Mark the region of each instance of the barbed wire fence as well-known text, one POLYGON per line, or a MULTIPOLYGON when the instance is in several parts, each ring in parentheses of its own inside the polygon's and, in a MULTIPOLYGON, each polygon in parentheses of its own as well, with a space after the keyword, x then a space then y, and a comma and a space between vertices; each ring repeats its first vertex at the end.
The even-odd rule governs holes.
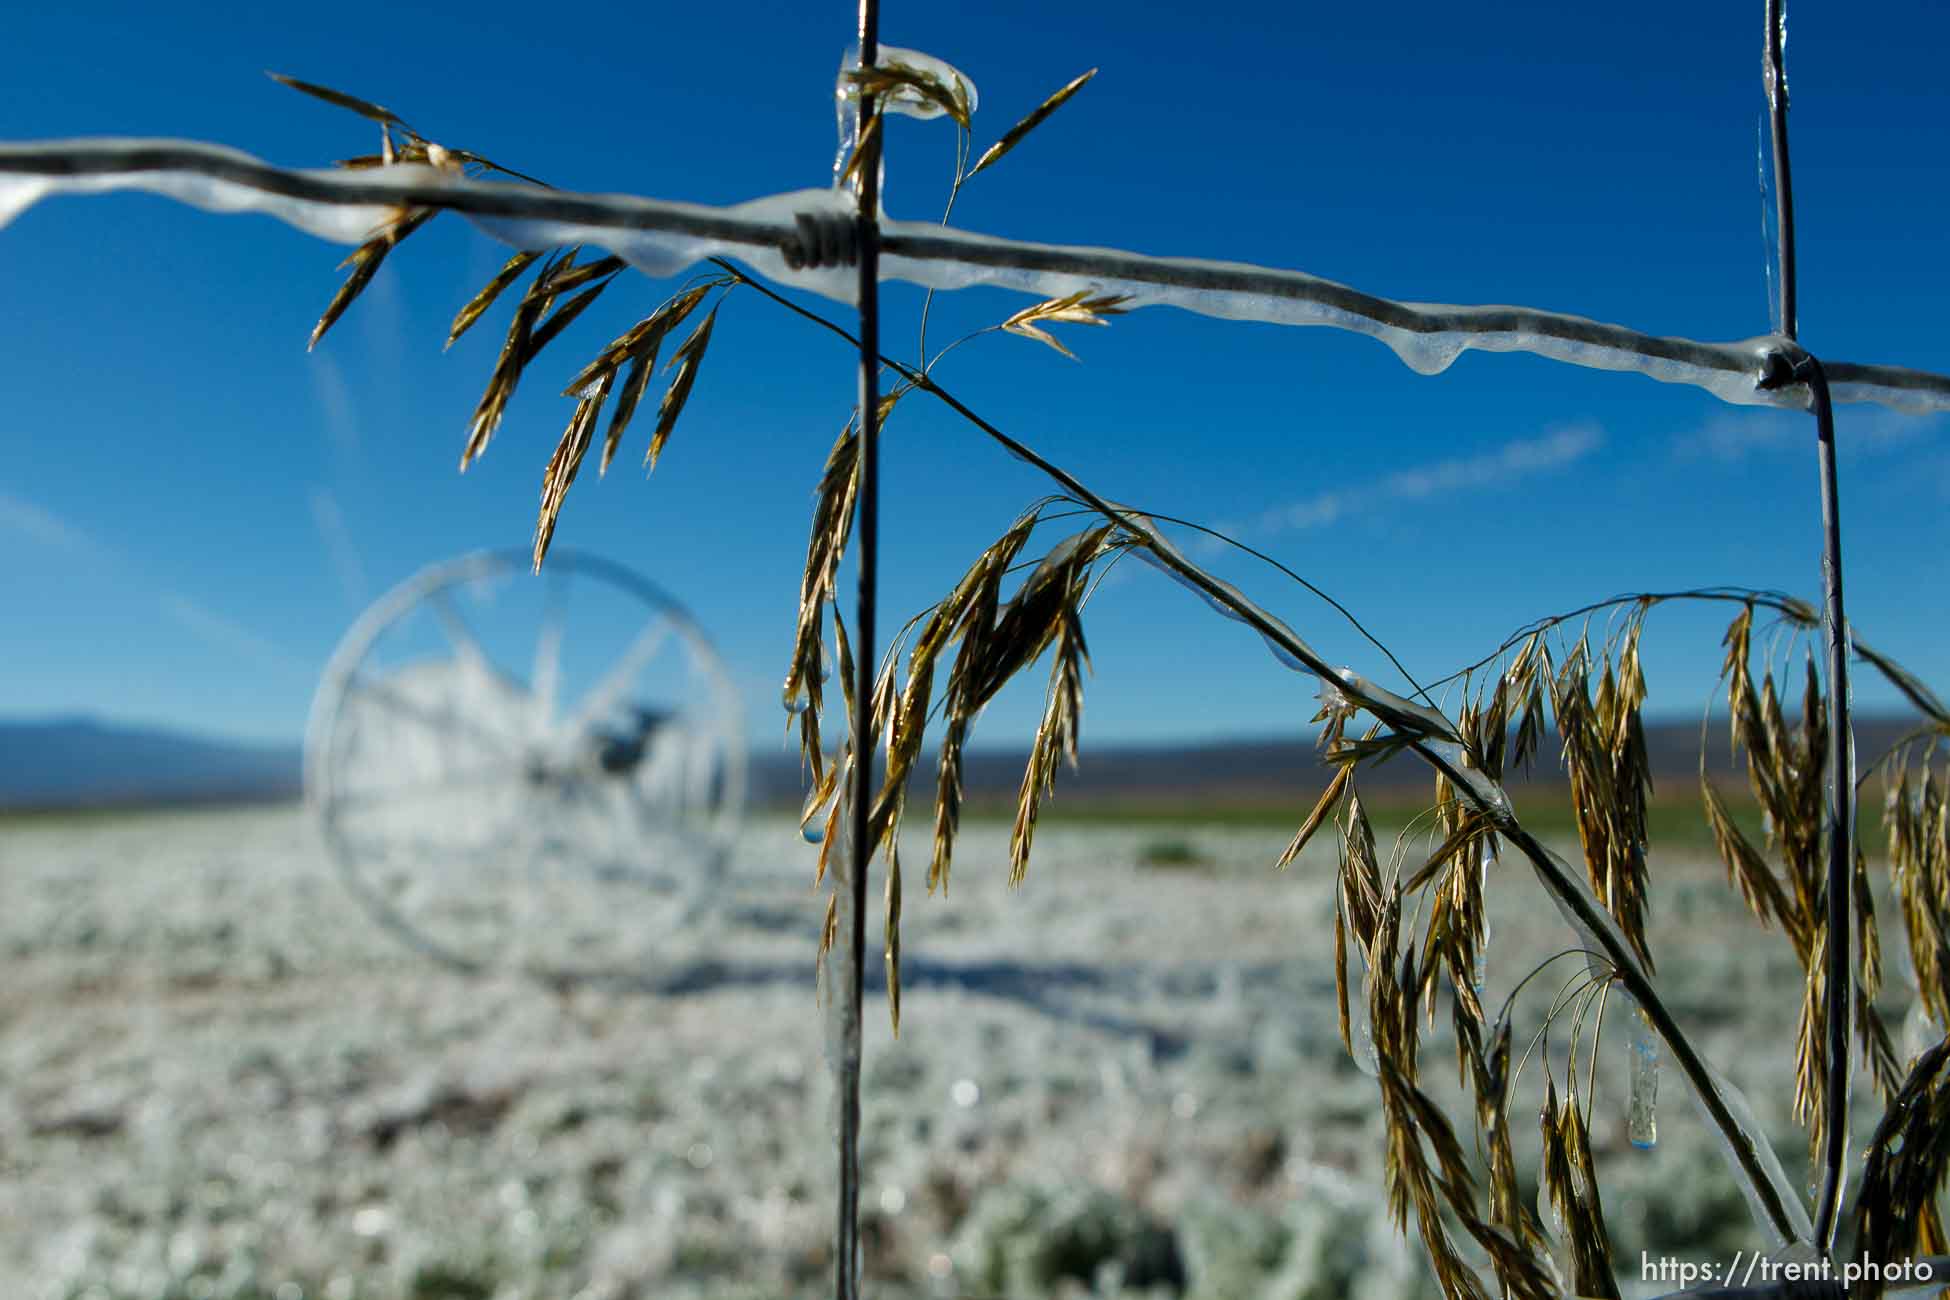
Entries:
MULTIPOLYGON (((1700 1100, 1769 1235, 1831 1257, 1847 1179, 1851 965, 1854 753, 1847 716, 1849 655, 1874 656, 1849 636, 1844 611, 1834 402, 1866 402, 1911 412, 1950 411, 1950 376, 1900 367, 1817 359, 1799 344, 1782 0, 1765 0, 1764 79, 1771 131, 1778 244, 1770 270, 1779 294, 1774 332, 1729 343, 1653 336, 1623 326, 1542 309, 1397 302, 1299 271, 1009 240, 881 215, 876 90, 858 87, 857 183, 772 196, 729 208, 473 180, 438 166, 402 164, 348 173, 284 169, 222 146, 181 140, 106 139, 0 144, 0 226, 47 196, 134 189, 155 192, 213 211, 266 213, 325 239, 358 244, 409 209, 451 210, 515 249, 595 244, 655 278, 720 255, 738 258, 766 278, 853 305, 858 311, 858 582, 851 724, 855 738, 870 737, 874 710, 882 367, 948 403, 1110 521, 1143 537, 1151 561, 1229 616, 1253 627, 1288 665, 1316 673, 1397 733, 1527 857, 1583 936, 1610 959, 1700 1100), (1465 763, 1459 728, 1439 713, 1328 664, 1283 623, 1176 551, 1148 518, 1109 502, 879 351, 879 285, 891 279, 942 291, 989 284, 1051 300, 1075 294, 1121 295, 1124 309, 1164 305, 1219 318, 1338 328, 1377 338, 1419 374, 1438 374, 1466 349, 1528 352, 1571 364, 1697 387, 1724 401, 1810 411, 1816 426, 1828 718, 1826 985, 1821 1182, 1810 1223, 1734 1091, 1694 1053, 1610 919, 1553 867, 1549 853, 1520 825, 1502 789, 1465 763)), ((851 768, 838 995, 835 1296, 855 1300, 861 1293, 860 1217, 861 1013, 875 746, 865 743, 851 768)), ((878 0, 860 0, 856 68, 876 69, 880 56, 878 0)), ((1775 1283, 1747 1294, 1826 1295, 1811 1285, 1775 1283)))

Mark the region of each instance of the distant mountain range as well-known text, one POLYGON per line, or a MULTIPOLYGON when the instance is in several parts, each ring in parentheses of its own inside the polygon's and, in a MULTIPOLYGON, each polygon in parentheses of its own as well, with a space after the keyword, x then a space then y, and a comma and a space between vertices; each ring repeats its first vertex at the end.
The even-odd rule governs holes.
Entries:
MULTIPOLYGON (((106 723, 86 716, 0 722, 0 810, 291 800, 302 794, 302 751, 300 745, 251 744, 163 729, 106 723)), ((1244 739, 1195 743, 1086 746, 1077 771, 1062 770, 1057 781, 1066 807, 1168 801, 1175 806, 1260 804, 1315 790, 1327 779, 1311 740, 1244 739)), ((1655 783, 1674 790, 1690 784, 1698 768, 1698 723, 1652 723, 1646 730, 1655 783)), ((964 763, 965 796, 974 808, 1014 800, 1023 773, 1024 751, 971 751, 964 763)), ((752 757, 751 800, 759 807, 796 807, 804 789, 796 755, 772 753, 752 757)), ((1857 749, 1865 757, 1880 753, 1912 725, 1905 718, 1875 717, 1857 720, 1857 749)), ((1365 776, 1365 787, 1376 792, 1422 786, 1428 778, 1418 763, 1398 760, 1365 776)), ((1709 724, 1709 770, 1730 773, 1723 720, 1709 724)), ((1561 780, 1560 769, 1548 740, 1531 779, 1549 784, 1561 780)), ((934 764, 924 756, 914 798, 931 799, 934 764)))
POLYGON ((298 798, 302 787, 302 753, 300 745, 254 745, 166 729, 107 723, 85 717, 60 717, 41 720, 0 720, 0 810, 101 806, 278 801, 298 798))
MULTIPOLYGON (((1077 769, 1059 768, 1057 790, 1063 809, 1145 806, 1154 808, 1249 807, 1291 803, 1323 789, 1331 775, 1310 736, 1298 739, 1246 739, 1143 745, 1083 745, 1077 769)), ((1644 730, 1656 792, 1695 790, 1700 760, 1700 725, 1695 722, 1649 722, 1644 730)), ((1028 751, 971 752, 964 759, 964 793, 970 807, 1014 806, 1028 751)), ((782 755, 754 759, 752 787, 758 803, 797 803, 804 789, 796 756, 782 755)), ((1372 795, 1421 794, 1429 789, 1429 769, 1410 755, 1361 770, 1362 788, 1372 795)), ((1912 718, 1882 716, 1855 719, 1856 748, 1862 763, 1881 753, 1917 725, 1912 718)), ((1564 777, 1554 737, 1548 733, 1528 773, 1505 774, 1510 788, 1563 785, 1564 777)), ((1737 767, 1729 753, 1726 719, 1709 720, 1707 734, 1708 772, 1736 778, 1733 788, 1745 791, 1744 763, 1737 767)), ((929 754, 922 759, 909 799, 931 803, 936 769, 929 754)))

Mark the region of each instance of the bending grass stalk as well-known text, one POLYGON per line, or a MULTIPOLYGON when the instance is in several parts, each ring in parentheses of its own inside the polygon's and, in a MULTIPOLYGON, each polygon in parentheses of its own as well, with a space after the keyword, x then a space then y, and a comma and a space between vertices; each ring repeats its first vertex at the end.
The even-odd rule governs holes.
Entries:
MULTIPOLYGON (((1736 1118, 1710 1069, 1689 1043, 1640 966, 1637 956, 1611 919, 1517 819, 1502 788, 1450 758, 1436 746, 1458 746, 1455 726, 1430 709, 1404 714, 1401 703, 1381 700, 1363 683, 1349 681, 1282 624, 1178 553, 1138 514, 1107 501, 1057 465, 979 416, 929 377, 885 355, 880 360, 909 383, 950 408, 1018 458, 1043 472, 1080 503, 1144 539, 1157 563, 1249 627, 1374 715, 1420 735, 1409 746, 1454 783, 1460 795, 1528 858, 1543 887, 1575 921, 1583 935, 1596 940, 1629 992, 1648 1016, 1713 1125, 1719 1130, 1736 1171, 1747 1185, 1750 1203, 1768 1220, 1766 1226, 1783 1241, 1796 1241, 1806 1232, 1773 1180, 1753 1134, 1736 1118)), ((755 288, 856 346, 860 341, 842 328, 760 285, 755 288)))
POLYGON ((1826 889, 1826 1001, 1824 1179, 1818 1206, 1815 1244, 1825 1255, 1831 1250, 1846 1186, 1848 1114, 1852 1076, 1850 1052, 1853 975, 1853 867, 1856 858, 1855 844, 1853 735, 1849 717, 1848 656, 1843 605, 1839 504, 1832 409, 1826 380, 1819 362, 1805 354, 1799 370, 1814 396, 1823 523, 1824 630, 1828 663, 1830 796, 1825 809, 1829 855, 1826 889))
MULTIPOLYGON (((1715 1127, 1719 1128, 1738 1171, 1748 1184, 1752 1203, 1767 1216, 1769 1227, 1783 1240, 1794 1241, 1802 1231, 1762 1160, 1756 1139, 1734 1116, 1708 1067, 1690 1044, 1643 971, 1634 952, 1607 914, 1518 822, 1502 788, 1455 762, 1436 745, 1454 742, 1454 728, 1439 741, 1419 738, 1409 746, 1450 779, 1460 794, 1528 858, 1543 885, 1576 920, 1581 931, 1598 941, 1622 982, 1648 1016, 1715 1127)), ((1335 681, 1342 692, 1375 715, 1393 720, 1400 712, 1342 677, 1288 630, 1263 616, 1256 608, 1168 547, 1154 553, 1160 562, 1319 675, 1335 681)), ((1068 473, 983 420, 927 377, 909 372, 904 376, 971 422, 1017 456, 1045 472, 1078 499, 1119 525, 1133 526, 1131 515, 1101 498, 1068 473)))

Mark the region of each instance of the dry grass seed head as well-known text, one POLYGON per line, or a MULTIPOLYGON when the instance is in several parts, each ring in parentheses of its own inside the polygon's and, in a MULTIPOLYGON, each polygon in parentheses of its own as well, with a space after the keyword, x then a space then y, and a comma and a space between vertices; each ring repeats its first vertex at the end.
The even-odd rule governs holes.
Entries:
POLYGON ((1090 295, 1087 290, 1039 302, 1011 316, 1000 326, 1003 330, 1040 341, 1073 360, 1077 359, 1069 349, 1041 328, 1039 324, 1060 322, 1108 326, 1105 316, 1120 314, 1129 295, 1090 295))
POLYGON ((557 520, 568 490, 591 443, 594 429, 609 393, 612 376, 607 376, 598 383, 595 390, 578 402, 573 415, 544 473, 541 504, 533 550, 533 564, 536 572, 540 571, 555 530, 557 520))
POLYGON ((983 153, 969 173, 970 178, 997 162, 1074 95, 1097 74, 1098 68, 1092 68, 1072 80, 1050 96, 1011 128, 983 153))
POLYGON ((939 752, 935 824, 928 882, 930 895, 938 886, 945 895, 948 885, 953 848, 958 832, 962 795, 961 772, 961 755, 968 729, 967 718, 950 715, 939 752))
MULTIPOLYGON (((868 120, 853 148, 836 183, 841 188, 849 187, 859 174, 867 158, 878 157, 878 152, 883 119, 883 115, 876 111, 868 120)), ((793 245, 793 253, 799 253, 796 241, 793 245)))
POLYGON ((312 350, 370 282, 389 253, 433 216, 436 210, 429 208, 401 209, 341 263, 341 267, 352 266, 352 272, 336 293, 310 335, 307 348, 312 350))
POLYGON ((646 467, 653 471, 663 447, 689 397, 705 352, 708 347, 718 309, 715 305, 672 357, 666 368, 676 366, 677 372, 660 405, 658 421, 645 460, 646 467))
POLYGON ((1457 1251, 1443 1217, 1443 1201, 1473 1230, 1480 1224, 1474 1212, 1474 1187, 1461 1146, 1437 1106, 1385 1057, 1378 1062, 1387 1142, 1385 1171, 1390 1208, 1398 1231, 1405 1232, 1408 1209, 1413 1206, 1419 1231, 1442 1290, 1454 1300, 1487 1300, 1487 1293, 1473 1270, 1457 1251), (1423 1143, 1425 1136, 1435 1153, 1440 1177, 1431 1169, 1423 1143))
MULTIPOLYGON (((828 809, 815 868, 815 887, 823 880, 830 864, 832 850, 841 838, 841 820, 847 801, 843 794, 832 799, 828 809)), ((848 788, 853 768, 853 755, 848 747, 842 746, 833 765, 835 791, 844 791, 848 788)))
POLYGON ((824 763, 820 739, 820 716, 822 711, 823 653, 820 630, 826 605, 834 596, 837 571, 849 537, 858 480, 858 435, 856 423, 850 418, 830 451, 816 497, 799 602, 793 654, 783 689, 785 700, 795 703, 801 738, 801 756, 817 782, 824 763))
POLYGON ((396 127, 411 134, 418 135, 404 121, 391 111, 369 101, 317 84, 274 72, 266 72, 267 76, 283 85, 379 123, 383 126, 396 127))
MULTIPOLYGON (((1950 1042, 1946 1039, 1919 1055, 1872 1136, 1856 1205, 1856 1242, 1860 1257, 1874 1261, 1896 1260, 1920 1255, 1941 1254, 1950 1249, 1938 1207, 1938 1196, 1950 1164, 1950 1042)), ((1881 1293, 1880 1278, 1868 1278, 1861 1287, 1871 1297, 1881 1293)))
POLYGON ((1950 709, 1925 683, 1899 664, 1851 636, 1850 641, 1855 654, 1869 662, 1908 699, 1912 706, 1928 720, 1930 731, 1939 736, 1950 737, 1950 709))
POLYGON ((543 256, 543 250, 523 250, 513 255, 496 274, 457 314, 452 323, 445 347, 449 347, 474 325, 500 295, 536 261, 543 256))
MULTIPOLYGON (((589 306, 608 286, 624 264, 620 258, 611 257, 576 268, 571 272, 557 278, 548 288, 553 296, 581 289, 576 295, 547 318, 528 340, 524 364, 531 361, 589 306), (592 280, 598 281, 585 289, 580 288, 592 280)), ((574 390, 578 396, 588 388, 574 390)))
POLYGON ((1801 911, 1790 902, 1787 892, 1761 853, 1751 844, 1735 822, 1720 793, 1705 774, 1702 761, 1701 786, 1702 803, 1715 846, 1733 883, 1750 909, 1763 926, 1779 922, 1798 953, 1806 953, 1810 940, 1801 911))
POLYGON ((1275 862, 1276 869, 1284 869, 1293 862, 1318 830, 1338 810, 1351 779, 1353 763, 1347 762, 1336 765, 1335 775, 1300 827, 1294 838, 1275 862))
POLYGON ((954 843, 958 832, 961 797, 961 752, 973 719, 993 693, 986 688, 991 674, 992 645, 1000 632, 1000 584, 1036 525, 1037 516, 1034 510, 1019 518, 1000 539, 983 553, 942 609, 943 622, 924 629, 920 645, 929 645, 945 634, 946 640, 934 645, 936 655, 947 643, 960 642, 943 697, 947 724, 939 752, 935 834, 928 889, 946 888, 954 843))
POLYGON ((1539 1119, 1544 1143, 1542 1180, 1557 1216, 1561 1220, 1564 1240, 1569 1249, 1573 1289, 1578 1296, 1618 1298, 1611 1267, 1609 1246, 1600 1206, 1594 1166, 1573 1078, 1561 1108, 1558 1103, 1554 1081, 1547 1081, 1545 1105, 1539 1119))
POLYGON ((1076 762, 1082 707, 1082 672, 1089 662, 1076 603, 1085 590, 1085 576, 1080 570, 1072 581, 1071 596, 1058 615, 1059 624, 1044 715, 1036 733, 1020 793, 1011 842, 1011 885, 1019 885, 1026 875, 1033 833, 1041 799, 1052 794, 1058 757, 1065 757, 1073 768, 1076 762))
POLYGON ((821 935, 816 954, 816 964, 818 976, 818 986, 822 994, 820 1001, 824 1003, 826 958, 832 950, 838 938, 838 911, 839 899, 837 889, 830 894, 821 929, 821 935))
POLYGON ((891 97, 932 104, 940 109, 964 131, 971 127, 972 110, 968 86, 956 77, 952 83, 943 81, 930 72, 890 60, 872 67, 848 69, 843 77, 862 94, 878 98, 891 97))
POLYGON ((535 355, 531 343, 535 327, 554 300, 548 287, 557 271, 572 263, 577 249, 568 249, 545 260, 515 311, 487 387, 476 408, 460 464, 462 471, 484 451, 501 421, 525 366, 535 355))
POLYGON ((609 344, 569 382, 563 391, 565 397, 579 392, 605 372, 615 370, 627 361, 649 360, 652 365, 665 336, 691 314, 709 293, 726 282, 721 279, 714 279, 682 291, 666 300, 648 317, 638 322, 609 344))

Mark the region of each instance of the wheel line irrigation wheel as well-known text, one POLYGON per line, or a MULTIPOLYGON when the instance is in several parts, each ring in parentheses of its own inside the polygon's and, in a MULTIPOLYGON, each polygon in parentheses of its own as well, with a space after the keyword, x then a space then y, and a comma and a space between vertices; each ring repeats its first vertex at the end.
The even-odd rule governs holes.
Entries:
POLYGON ((516 967, 552 980, 642 975, 672 933, 696 921, 724 868, 745 795, 743 731, 733 684, 722 661, 691 617, 662 590, 621 564, 559 547, 540 577, 528 575, 525 551, 482 551, 422 570, 374 603, 346 633, 326 669, 313 703, 306 744, 306 796, 327 857, 372 917, 417 951, 462 970, 516 967))

